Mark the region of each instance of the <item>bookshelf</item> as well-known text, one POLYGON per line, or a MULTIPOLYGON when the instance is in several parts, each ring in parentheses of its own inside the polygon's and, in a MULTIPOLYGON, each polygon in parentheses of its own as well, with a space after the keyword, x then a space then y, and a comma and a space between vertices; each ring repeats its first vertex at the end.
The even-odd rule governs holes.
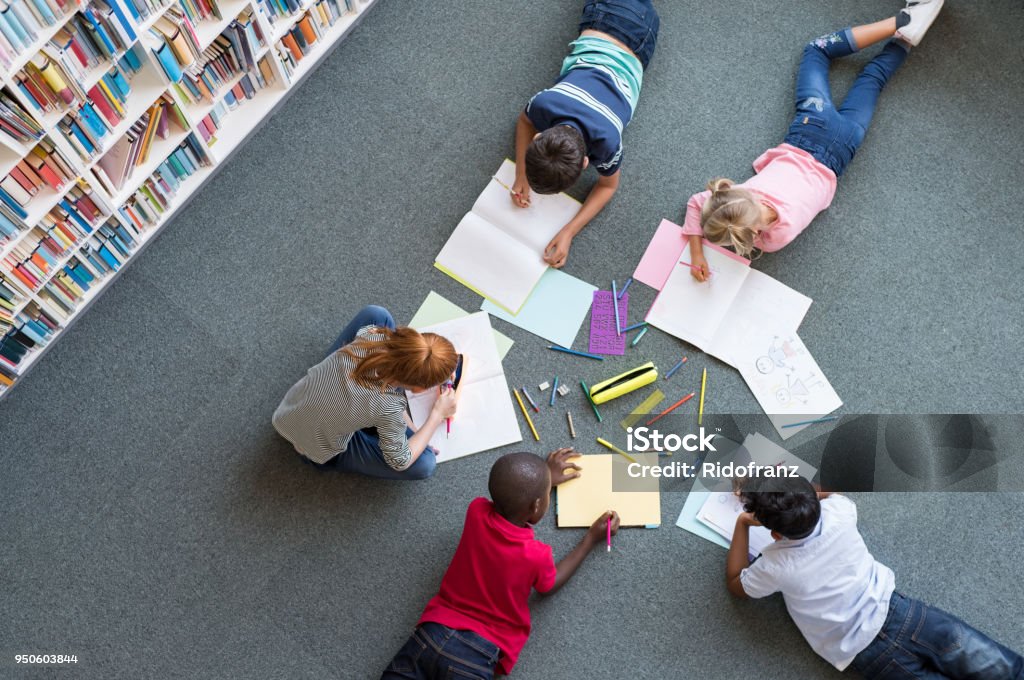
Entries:
POLYGON ((29 119, 30 134, 0 132, 0 245, 0 400, 6 397, 70 327, 163 230, 172 219, 359 22, 376 0, 87 0, 20 0, 23 12, 47 5, 54 9, 53 23, 41 25, 19 46, 0 38, 0 113, 29 119), (94 48, 84 55, 65 39, 87 36, 94 48), (111 37, 103 48, 92 29, 98 25, 111 37), (61 78, 54 83, 44 71, 55 64, 61 78), (190 43, 183 48, 172 28, 179 28, 190 43), (168 52, 179 61, 180 72, 166 60, 168 52))

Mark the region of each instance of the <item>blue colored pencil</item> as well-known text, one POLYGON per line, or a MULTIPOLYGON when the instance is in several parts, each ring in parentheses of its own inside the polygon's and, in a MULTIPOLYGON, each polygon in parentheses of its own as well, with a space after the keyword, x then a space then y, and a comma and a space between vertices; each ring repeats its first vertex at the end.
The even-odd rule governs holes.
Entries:
POLYGON ((665 380, 669 379, 688 359, 684 356, 679 362, 668 371, 665 375, 665 380))
POLYGON ((618 293, 617 299, 621 299, 623 295, 626 291, 633 281, 633 277, 629 277, 622 288, 618 293))
POLYGON ((521 388, 523 394, 527 399, 531 405, 531 406, 535 412, 539 413, 539 409, 534 401, 527 391, 525 386, 521 388))
POLYGON ((832 421, 837 420, 841 417, 839 416, 828 416, 821 418, 782 425, 782 428, 787 428, 832 421))
POLYGON ((644 321, 634 324, 622 329, 622 333, 626 333, 639 328, 647 326, 647 322, 644 321))
POLYGON ((551 390, 551 394, 550 399, 549 406, 554 406, 555 399, 556 397, 559 380, 557 374, 554 378, 551 390))
POLYGON ((622 332, 620 328, 620 320, 618 306, 618 295, 616 289, 616 284, 615 280, 612 280, 612 284, 613 300, 612 298, 615 320, 615 324, 617 336, 621 336, 622 332))
POLYGON ((646 333, 648 329, 644 327, 631 343, 631 347, 635 347, 641 339, 646 333))
POLYGON ((601 356, 558 346, 548 346, 548 349, 562 352, 582 357, 603 361, 605 359, 601 356))

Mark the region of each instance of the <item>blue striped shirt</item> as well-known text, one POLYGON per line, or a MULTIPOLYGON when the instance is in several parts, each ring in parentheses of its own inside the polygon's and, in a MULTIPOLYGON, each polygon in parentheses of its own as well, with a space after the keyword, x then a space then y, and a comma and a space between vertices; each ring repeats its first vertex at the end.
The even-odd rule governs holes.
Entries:
POLYGON ((558 125, 569 125, 580 131, 585 141, 590 162, 601 175, 611 175, 618 171, 622 161, 622 133, 632 117, 639 95, 643 71, 638 58, 608 40, 586 36, 572 42, 573 50, 563 64, 562 72, 555 85, 534 95, 526 107, 526 114, 536 129, 542 131, 558 125))

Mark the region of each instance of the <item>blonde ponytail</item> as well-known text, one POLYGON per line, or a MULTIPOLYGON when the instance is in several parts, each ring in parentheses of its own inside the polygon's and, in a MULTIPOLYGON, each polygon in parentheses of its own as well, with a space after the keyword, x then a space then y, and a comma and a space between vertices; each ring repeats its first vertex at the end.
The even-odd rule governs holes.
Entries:
POLYGON ((707 188, 712 194, 703 205, 701 215, 701 225, 708 240, 715 244, 733 248, 737 254, 748 258, 755 249, 754 241, 762 224, 761 204, 750 191, 736 187, 732 180, 725 178, 715 178, 708 182, 707 188))

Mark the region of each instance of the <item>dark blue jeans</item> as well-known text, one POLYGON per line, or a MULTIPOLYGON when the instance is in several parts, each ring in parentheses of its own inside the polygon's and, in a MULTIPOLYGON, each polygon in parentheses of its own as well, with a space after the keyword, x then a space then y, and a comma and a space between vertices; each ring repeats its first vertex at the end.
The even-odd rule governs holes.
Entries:
POLYGON ((499 647, 474 632, 455 630, 436 623, 425 623, 417 628, 381 676, 381 680, 426 680, 448 678, 474 680, 488 680, 494 677, 495 666, 500 654, 499 647))
POLYGON ((870 680, 905 680, 916 679, 939 680, 945 678, 980 680, 1024 680, 1024 658, 999 644, 955 617, 943 611, 893 592, 886 621, 875 640, 854 659, 850 667, 870 680))
POLYGON ((858 50, 853 40, 851 30, 847 28, 815 39, 805 47, 797 76, 796 95, 796 114, 790 126, 785 142, 811 153, 813 157, 840 176, 853 158, 864 138, 883 88, 907 57, 907 49, 897 41, 889 41, 879 53, 862 69, 841 105, 837 109, 832 100, 829 79, 829 68, 832 59, 849 55, 858 50))
POLYGON ((612 36, 627 46, 639 59, 645 70, 654 54, 660 23, 660 19, 650 0, 612 0, 596 1, 592 0, 585 3, 578 30, 596 30, 612 36))
MULTIPOLYGON (((380 448, 377 429, 370 427, 354 433, 344 452, 322 465, 312 464, 322 468, 332 468, 344 472, 352 472, 379 478, 398 480, 416 480, 428 478, 434 473, 436 466, 436 453, 429 446, 410 467, 401 471, 396 471, 388 465, 380 448)), ((360 310, 346 326, 331 347, 328 355, 335 352, 355 339, 356 334, 362 327, 370 325, 394 329, 396 325, 392 315, 383 307, 369 305, 360 310)), ((407 437, 415 434, 413 430, 407 428, 407 437)))

